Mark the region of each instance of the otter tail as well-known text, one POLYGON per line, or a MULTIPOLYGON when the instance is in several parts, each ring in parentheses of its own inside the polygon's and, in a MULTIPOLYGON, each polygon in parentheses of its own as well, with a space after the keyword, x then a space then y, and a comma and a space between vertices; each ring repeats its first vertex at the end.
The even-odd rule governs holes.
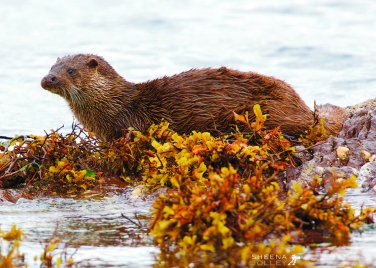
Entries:
POLYGON ((331 136, 335 136, 341 131, 344 121, 348 118, 348 114, 346 110, 344 108, 334 105, 327 103, 328 104, 318 105, 315 104, 315 118, 320 119, 320 118, 324 118, 324 126, 326 131, 325 136, 327 137, 331 136))

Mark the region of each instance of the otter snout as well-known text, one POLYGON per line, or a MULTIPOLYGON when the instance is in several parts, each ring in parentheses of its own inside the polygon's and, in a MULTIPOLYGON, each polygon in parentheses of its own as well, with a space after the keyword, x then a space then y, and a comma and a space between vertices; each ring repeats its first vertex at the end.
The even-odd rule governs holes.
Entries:
POLYGON ((41 86, 45 89, 54 88, 59 82, 58 78, 52 74, 47 74, 41 81, 41 86))

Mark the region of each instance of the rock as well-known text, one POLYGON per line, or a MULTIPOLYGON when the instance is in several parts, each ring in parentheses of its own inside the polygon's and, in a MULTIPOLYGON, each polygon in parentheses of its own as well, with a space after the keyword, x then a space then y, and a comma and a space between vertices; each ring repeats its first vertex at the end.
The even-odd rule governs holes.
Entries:
POLYGON ((361 154, 363 158, 366 162, 369 162, 371 157, 371 155, 368 151, 364 150, 361 150, 361 154))
POLYGON ((337 174, 338 179, 345 179, 353 175, 357 176, 358 185, 362 187, 364 191, 372 190, 376 192, 376 99, 372 99, 354 106, 348 107, 346 109, 348 116, 347 120, 343 123, 343 127, 337 136, 330 137, 322 143, 318 143, 313 149, 311 159, 305 155, 303 163, 299 170, 299 174, 295 175, 298 181, 300 180, 308 182, 316 175, 320 176, 323 180, 325 188, 328 187, 334 172, 337 174))
POLYGON ((343 146, 339 146, 336 150, 337 156, 340 160, 344 161, 348 160, 349 155, 350 151, 350 149, 346 147, 343 146))
POLYGON ((376 120, 375 116, 376 112, 376 99, 372 99, 365 102, 352 106, 346 108, 349 117, 344 123, 342 129, 338 135, 338 137, 345 138, 345 139, 356 138, 363 140, 376 140, 376 120))
POLYGON ((145 187, 142 185, 138 186, 131 192, 131 197, 132 199, 136 199, 140 198, 145 190, 145 187))
POLYGON ((364 165, 360 168, 358 177, 357 178, 358 185, 364 190, 362 191, 367 191, 371 189, 371 188, 374 189, 376 185, 376 162, 369 162, 364 165))
POLYGON ((337 176, 337 182, 348 178, 353 175, 357 177, 359 173, 357 169, 351 167, 345 166, 344 167, 337 168, 339 167, 324 168, 324 170, 322 174, 323 184, 325 189, 328 189, 331 185, 334 174, 337 176))

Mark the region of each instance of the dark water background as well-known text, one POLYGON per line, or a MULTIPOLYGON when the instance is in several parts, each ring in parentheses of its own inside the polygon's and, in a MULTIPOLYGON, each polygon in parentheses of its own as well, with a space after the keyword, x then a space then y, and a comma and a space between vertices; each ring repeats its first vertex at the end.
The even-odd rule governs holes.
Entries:
MULTIPOLYGON (((192 68, 225 66, 245 71, 254 71, 284 79, 292 85, 312 108, 315 99, 318 103, 331 103, 343 106, 352 105, 376 96, 376 0, 341 0, 229 1, 222 0, 212 1, 195 0, 191 1, 120 1, 114 0, 98 1, 47 1, 1 0, 0 8, 0 135, 29 134, 44 134, 44 130, 55 129, 63 125, 70 127, 72 115, 63 99, 40 88, 40 80, 47 73, 57 57, 77 53, 92 53, 100 55, 107 59, 122 76, 132 82, 139 82, 167 75, 172 75, 192 68)), ((50 236, 58 221, 67 222, 82 217, 82 222, 93 221, 103 225, 114 224, 114 230, 126 223, 110 220, 122 212, 131 213, 137 206, 126 203, 116 203, 117 197, 99 201, 104 210, 98 210, 93 203, 84 201, 57 200, 56 202, 39 200, 35 201, 21 200, 16 204, 0 203, 1 227, 6 230, 15 222, 30 235, 25 249, 30 258, 41 250, 38 241, 40 237, 50 236)), ((98 255, 98 251, 107 252, 108 260, 116 260, 113 265, 125 264, 131 267, 151 266, 153 259, 150 252, 156 252, 155 248, 136 248, 112 247, 108 245, 101 247, 93 246, 81 250, 81 256, 92 257, 98 255)), ((367 260, 376 257, 376 232, 370 231, 362 236, 354 235, 352 245, 338 249, 340 259, 362 252, 367 260)), ((376 205, 375 196, 355 193, 347 198, 354 204, 376 205)), ((335 267, 337 262, 333 255, 324 254, 317 264, 335 267)), ((86 234, 91 225, 82 227, 81 233, 86 234)))

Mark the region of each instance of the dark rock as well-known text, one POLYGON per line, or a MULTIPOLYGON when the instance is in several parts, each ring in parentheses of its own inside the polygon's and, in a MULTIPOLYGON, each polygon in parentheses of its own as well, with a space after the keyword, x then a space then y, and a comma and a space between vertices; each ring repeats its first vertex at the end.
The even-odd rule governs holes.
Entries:
POLYGON ((376 161, 376 144, 376 98, 360 104, 346 108, 348 115, 348 119, 343 123, 343 127, 339 134, 335 137, 331 137, 314 147, 311 160, 305 161, 300 170, 300 174, 295 176, 300 180, 309 182, 313 177, 318 175, 323 179, 325 188, 329 187, 329 180, 330 182, 334 171, 339 178, 347 178, 353 175, 358 176, 357 181, 364 191, 371 189, 376 189, 376 161), (339 157, 338 152, 347 152, 348 147, 348 155, 342 155, 339 157))

